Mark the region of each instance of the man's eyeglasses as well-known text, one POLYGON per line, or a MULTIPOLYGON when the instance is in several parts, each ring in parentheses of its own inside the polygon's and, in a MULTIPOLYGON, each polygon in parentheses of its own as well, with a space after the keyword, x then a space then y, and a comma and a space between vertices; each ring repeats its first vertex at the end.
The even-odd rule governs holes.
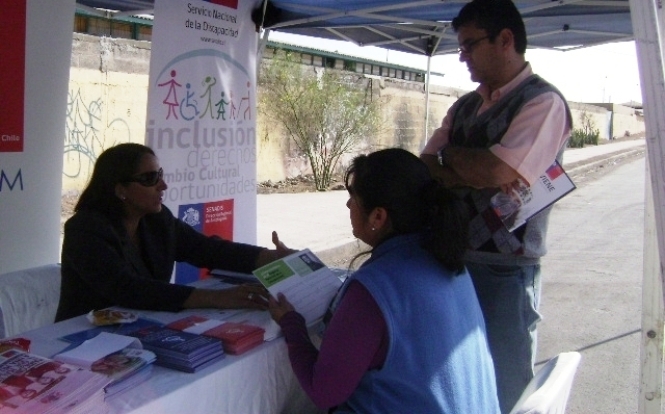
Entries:
POLYGON ((480 42, 484 40, 489 38, 490 36, 489 35, 470 41, 468 41, 458 47, 457 52, 458 50, 458 54, 468 54, 472 53, 474 47, 480 42))
POLYGON ((159 170, 146 172, 135 175, 129 179, 126 180, 126 182, 136 182, 141 185, 147 187, 151 187, 157 185, 163 177, 163 170, 161 167, 159 170))

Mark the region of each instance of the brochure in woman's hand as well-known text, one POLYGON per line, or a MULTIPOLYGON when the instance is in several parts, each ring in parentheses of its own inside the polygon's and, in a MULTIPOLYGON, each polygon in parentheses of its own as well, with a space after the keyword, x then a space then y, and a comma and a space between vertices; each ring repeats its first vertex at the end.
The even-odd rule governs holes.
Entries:
POLYGON ((308 326, 312 326, 322 318, 330 302, 335 295, 342 283, 338 275, 329 268, 313 253, 308 249, 297 252, 257 269, 253 273, 269 291, 272 295, 277 296, 278 293, 283 293, 287 299, 305 319, 308 326))

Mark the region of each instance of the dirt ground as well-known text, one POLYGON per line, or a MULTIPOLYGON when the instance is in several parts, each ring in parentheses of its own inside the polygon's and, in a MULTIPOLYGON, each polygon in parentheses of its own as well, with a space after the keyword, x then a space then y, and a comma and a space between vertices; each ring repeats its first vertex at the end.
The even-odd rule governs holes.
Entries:
MULTIPOLYGON (((257 194, 286 193, 313 192, 317 191, 314 182, 313 176, 311 175, 303 175, 275 182, 270 180, 262 182, 257 185, 257 194)), ((331 185, 328 188, 328 190, 344 190, 343 174, 338 174, 332 177, 331 185)))

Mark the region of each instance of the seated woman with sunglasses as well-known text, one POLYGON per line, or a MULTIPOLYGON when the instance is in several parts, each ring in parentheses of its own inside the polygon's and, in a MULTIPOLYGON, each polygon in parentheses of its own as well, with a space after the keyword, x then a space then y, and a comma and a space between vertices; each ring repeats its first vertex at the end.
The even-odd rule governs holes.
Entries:
POLYGON ((149 147, 132 143, 126 143, 109 148, 101 154, 95 164, 91 179, 75 206, 75 213, 65 224, 61 271, 62 279, 60 300, 56 316, 56 322, 114 305, 137 309, 176 311, 185 308, 244 308, 267 309, 266 292, 260 285, 248 284, 224 290, 206 290, 170 283, 174 261, 184 261, 198 267, 217 268, 246 273, 292 252, 273 234, 276 250, 228 241, 203 235, 173 216, 170 210, 161 204, 167 186, 162 177, 163 172, 154 153, 149 147))
POLYGON ((484 320, 471 279, 463 264, 469 215, 463 202, 431 178, 426 165, 416 156, 402 149, 383 150, 355 158, 345 177, 353 235, 372 247, 370 257, 347 280, 334 304, 319 350, 311 343, 303 318, 282 294, 269 298, 271 316, 281 327, 285 337, 292 367, 303 389, 318 407, 336 413, 470 413, 497 414, 499 410, 493 364, 487 342, 484 320))

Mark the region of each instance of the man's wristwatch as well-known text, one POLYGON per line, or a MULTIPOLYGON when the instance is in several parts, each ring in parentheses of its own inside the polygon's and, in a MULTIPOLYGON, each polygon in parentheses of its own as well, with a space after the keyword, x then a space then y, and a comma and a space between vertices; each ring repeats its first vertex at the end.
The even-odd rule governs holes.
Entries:
POLYGON ((449 147, 450 146, 446 146, 437 152, 438 160, 439 164, 442 166, 450 166, 449 164, 450 158, 449 153, 448 155, 446 151, 449 147))

